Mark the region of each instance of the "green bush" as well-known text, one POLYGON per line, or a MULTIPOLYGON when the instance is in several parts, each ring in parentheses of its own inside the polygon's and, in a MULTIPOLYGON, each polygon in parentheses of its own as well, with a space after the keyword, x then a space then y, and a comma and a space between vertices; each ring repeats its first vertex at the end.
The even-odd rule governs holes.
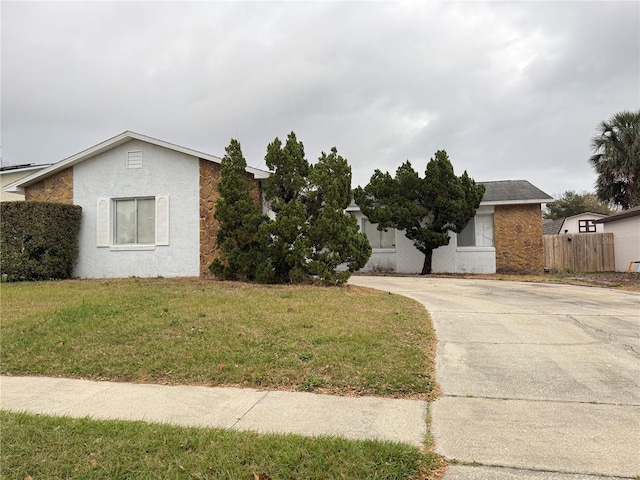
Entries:
POLYGON ((3 278, 9 281, 41 280, 70 278, 78 256, 78 238, 81 216, 81 206, 41 202, 6 202, 0 204, 0 272, 3 278))

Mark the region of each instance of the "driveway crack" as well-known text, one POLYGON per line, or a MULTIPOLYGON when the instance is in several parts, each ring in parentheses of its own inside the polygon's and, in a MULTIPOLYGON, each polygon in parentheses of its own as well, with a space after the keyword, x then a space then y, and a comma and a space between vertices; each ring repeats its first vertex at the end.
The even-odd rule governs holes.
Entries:
POLYGON ((636 350, 634 346, 621 340, 619 337, 604 330, 591 325, 586 324, 573 315, 566 316, 574 323, 579 327, 586 331, 590 331, 595 333, 595 336, 605 339, 606 343, 616 344, 620 345, 627 351, 636 357, 640 358, 640 352, 636 350))

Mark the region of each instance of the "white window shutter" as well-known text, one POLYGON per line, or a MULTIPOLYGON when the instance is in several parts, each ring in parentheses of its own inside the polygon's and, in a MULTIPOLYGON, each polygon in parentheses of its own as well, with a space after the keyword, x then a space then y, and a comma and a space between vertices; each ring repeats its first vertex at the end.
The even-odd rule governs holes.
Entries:
POLYGON ((169 196, 156 196, 156 238, 155 245, 169 245, 169 234, 170 230, 169 219, 169 196))
POLYGON ((97 202, 96 219, 97 217, 96 240, 97 247, 109 247, 110 243, 110 202, 110 198, 98 198, 97 202))

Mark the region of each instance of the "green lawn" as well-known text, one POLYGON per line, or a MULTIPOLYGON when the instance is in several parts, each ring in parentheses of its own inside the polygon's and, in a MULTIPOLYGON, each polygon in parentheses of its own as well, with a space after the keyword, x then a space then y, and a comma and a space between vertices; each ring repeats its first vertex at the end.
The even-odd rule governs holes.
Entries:
POLYGON ((266 435, 217 429, 185 428, 139 422, 94 421, 86 419, 71 419, 0 412, 0 421, 2 425, 0 477, 8 479, 112 479, 182 479, 251 480, 376 479, 427 479, 441 468, 441 461, 434 455, 407 445, 375 441, 351 441, 329 437, 308 438, 291 435, 266 435))
MULTIPOLYGON (((435 338, 429 317, 420 304, 401 296, 354 287, 331 288, 311 286, 265 286, 197 279, 134 279, 96 280, 3 284, 0 288, 2 341, 0 370, 1 374, 60 376, 100 380, 209 385, 231 385, 272 389, 302 390, 347 395, 371 395, 433 399, 436 394, 434 367, 435 338)), ((186 428, 136 422, 100 422, 2 412, 0 416, 0 478, 142 479, 151 478, 272 479, 377 478, 382 479, 435 478, 442 467, 442 460, 431 452, 405 445, 374 441, 353 441, 335 438, 308 438, 291 435, 265 435, 216 429, 186 428)))
POLYGON ((262 388, 312 391, 348 395, 372 395, 432 399, 436 393, 434 367, 435 336, 424 306, 404 297, 350 286, 339 288, 308 286, 266 286, 198 279, 133 279, 120 279, 1 284, 2 341, 0 373, 14 375, 36 375, 121 381, 208 385, 231 385, 262 388))

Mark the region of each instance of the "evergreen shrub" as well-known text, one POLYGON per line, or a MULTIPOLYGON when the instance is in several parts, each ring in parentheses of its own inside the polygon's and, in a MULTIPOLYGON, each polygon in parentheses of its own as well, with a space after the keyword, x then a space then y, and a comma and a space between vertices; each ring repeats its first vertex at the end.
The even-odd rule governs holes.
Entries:
POLYGON ((29 281, 70 278, 78 256, 79 235, 81 216, 81 207, 76 205, 30 201, 28 202, 19 201, 0 203, 0 270, 3 280, 12 281, 29 281))

